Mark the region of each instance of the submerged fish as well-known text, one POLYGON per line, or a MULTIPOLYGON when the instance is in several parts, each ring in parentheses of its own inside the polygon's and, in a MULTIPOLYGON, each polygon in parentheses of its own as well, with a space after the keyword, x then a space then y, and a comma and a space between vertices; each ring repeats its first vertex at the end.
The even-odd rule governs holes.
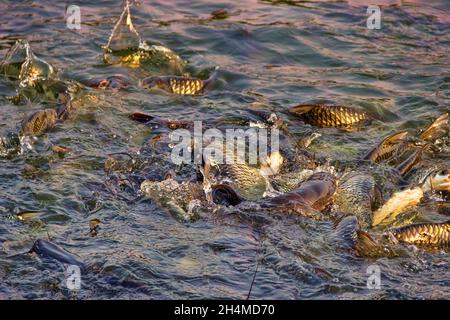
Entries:
POLYGON ((163 208, 165 208, 177 218, 183 221, 189 221, 195 218, 195 211, 200 203, 205 203, 206 199, 202 184, 198 183, 185 181, 180 183, 173 179, 171 178, 161 181, 155 181, 147 180, 143 181, 140 187, 141 192, 150 198, 163 208))
POLYGON ((24 136, 39 136, 43 134, 54 127, 58 119, 58 113, 53 109, 45 109, 36 111, 31 114, 22 122, 21 129, 21 134, 24 136))
POLYGON ((81 268, 82 270, 85 269, 85 265, 78 257, 64 249, 49 241, 41 239, 37 239, 30 251, 35 253, 42 257, 54 259, 60 262, 71 265, 75 265, 81 268))
POLYGON ((387 235, 392 234, 398 241, 402 242, 414 244, 439 245, 448 246, 450 243, 450 221, 440 223, 424 223, 409 225, 388 231, 387 235))
POLYGON ((355 108, 342 106, 330 106, 317 104, 315 105, 306 104, 304 105, 299 105, 289 108, 289 112, 301 118, 305 123, 320 127, 349 127, 367 122, 371 119, 366 112, 355 108))
POLYGON ((129 115, 130 119, 143 123, 154 130, 162 127, 168 129, 173 130, 181 128, 185 128, 185 129, 193 127, 193 122, 188 121, 178 120, 165 119, 147 114, 139 112, 134 112, 129 115))
POLYGON ((142 82, 144 88, 150 89, 155 87, 174 94, 183 95, 197 95, 201 94, 217 79, 218 73, 218 67, 216 67, 214 71, 211 75, 207 80, 202 80, 197 78, 181 77, 170 76, 152 77, 145 78, 142 82))

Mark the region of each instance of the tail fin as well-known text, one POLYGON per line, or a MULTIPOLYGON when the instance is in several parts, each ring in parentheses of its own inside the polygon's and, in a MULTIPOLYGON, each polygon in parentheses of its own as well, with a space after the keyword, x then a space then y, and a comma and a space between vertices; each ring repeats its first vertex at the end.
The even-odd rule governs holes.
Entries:
POLYGON ((219 72, 219 66, 216 66, 214 70, 211 74, 210 77, 206 80, 205 81, 205 89, 210 89, 210 88, 215 81, 217 80, 219 72))

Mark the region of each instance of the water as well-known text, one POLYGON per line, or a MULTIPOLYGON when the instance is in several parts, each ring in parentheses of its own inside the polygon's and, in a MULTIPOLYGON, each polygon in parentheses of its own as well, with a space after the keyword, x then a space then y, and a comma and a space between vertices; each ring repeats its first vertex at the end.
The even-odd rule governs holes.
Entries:
MULTIPOLYGON (((257 263, 258 269, 250 298, 301 299, 307 298, 344 299, 422 298, 441 299, 450 297, 449 253, 408 249, 405 257, 368 259, 337 251, 326 239, 332 224, 288 217, 265 218, 261 221, 205 218, 193 223, 181 223, 149 200, 133 201, 135 194, 117 186, 104 171, 104 161, 114 152, 135 152, 150 138, 150 130, 128 119, 127 113, 137 111, 182 120, 226 118, 245 113, 249 106, 263 106, 282 115, 292 132, 301 133, 308 130, 287 113, 287 108, 299 103, 324 101, 361 107, 378 119, 364 130, 348 133, 333 129, 320 129, 322 136, 313 143, 312 150, 335 159, 353 159, 371 147, 385 135, 401 128, 415 132, 449 109, 450 9, 448 1, 383 1, 381 30, 366 29, 366 7, 357 2, 271 1, 208 2, 204 1, 144 1, 132 8, 135 26, 145 40, 164 44, 189 62, 189 71, 194 75, 204 75, 216 65, 222 69, 216 90, 200 98, 183 98, 160 94, 150 94, 139 88, 138 81, 149 75, 143 70, 102 64, 102 50, 121 11, 121 1, 80 1, 82 29, 74 32, 65 27, 65 4, 45 1, 4 1, 0 3, 3 18, 0 24, 0 57, 4 56, 16 39, 27 39, 36 55, 52 64, 63 78, 82 81, 118 73, 131 79, 130 90, 100 94, 96 99, 85 103, 73 116, 37 141, 35 151, 10 159, 0 159, 0 298, 67 298, 86 299, 101 298, 136 299, 157 298, 247 298, 257 263), (74 294, 65 287, 64 265, 25 254, 37 238, 49 238, 81 258, 92 269, 82 277, 82 290, 74 294), (381 268, 381 290, 367 289, 367 267, 374 264, 381 268), (50 145, 61 145, 71 149, 72 154, 62 159, 49 156, 50 145), (90 237, 89 221, 95 217, 102 221, 97 237, 90 237), (16 212, 38 211, 33 219, 21 221, 11 218, 16 212), (224 19, 211 19, 211 12, 223 8, 230 14, 224 19)), ((15 93, 14 85, 2 77, 0 81, 0 131, 2 135, 12 129, 32 110, 42 109, 45 103, 37 101, 24 105, 14 106, 4 97, 15 93)), ((419 219, 443 221, 449 218, 428 208, 419 208, 419 219)), ((434 160, 450 164, 449 153, 442 153, 434 160)))

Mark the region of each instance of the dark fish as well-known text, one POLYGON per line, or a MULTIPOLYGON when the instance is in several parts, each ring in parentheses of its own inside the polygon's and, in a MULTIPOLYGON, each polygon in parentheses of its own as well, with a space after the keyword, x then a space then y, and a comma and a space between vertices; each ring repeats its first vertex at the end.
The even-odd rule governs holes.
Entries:
POLYGON ((71 265, 75 265, 81 268, 82 270, 85 269, 85 265, 78 257, 64 249, 49 241, 41 239, 37 239, 30 251, 35 253, 42 257, 53 259, 63 263, 71 265))
POLYGON ((194 122, 165 119, 157 117, 152 116, 144 113, 138 112, 134 112, 129 115, 130 119, 140 122, 145 124, 153 129, 157 129, 159 127, 164 127, 173 130, 181 128, 188 128, 192 127, 193 123, 194 122))
POLYGON ((449 114, 445 113, 438 118, 426 129, 420 134, 419 138, 426 141, 433 142, 437 139, 443 137, 449 129, 448 115, 449 114))
POLYGON ((349 127, 367 122, 370 120, 370 119, 367 113, 361 110, 355 108, 342 106, 312 105, 305 104, 307 105, 300 105, 289 108, 289 112, 301 118, 306 123, 320 127, 349 127))
POLYGON ((21 130, 21 134, 25 136, 39 136, 43 134, 49 130, 53 128, 57 121, 58 117, 57 112, 53 109, 45 109, 34 112, 25 119, 22 123, 21 130))
POLYGON ((211 75, 208 80, 203 80, 195 78, 170 76, 152 77, 145 78, 142 82, 143 87, 149 89, 156 87, 166 91, 174 94, 185 95, 196 95, 201 94, 217 79, 218 73, 218 67, 216 67, 214 71, 211 75))
POLYGON ((388 136, 381 141, 376 147, 368 152, 362 159, 365 160, 369 160, 373 162, 378 163, 382 161, 390 158, 397 152, 403 149, 404 143, 403 145, 404 140, 409 133, 405 131, 400 131, 402 132, 397 132, 388 136))
POLYGON ((265 200, 261 201, 261 208, 265 210, 272 211, 303 215, 315 219, 321 219, 320 211, 324 210, 331 202, 336 189, 336 181, 331 175, 324 172, 320 172, 312 175, 309 180, 304 182, 296 189, 290 192, 265 200))
POLYGON ((237 205, 243 201, 245 201, 245 199, 234 190, 231 186, 224 184, 219 184, 217 185, 213 185, 212 188, 212 196, 213 202, 217 204, 229 206, 233 206, 237 205))
POLYGON ((391 230, 390 232, 398 241, 408 243, 414 244, 437 245, 448 246, 450 243, 450 221, 440 223, 428 223, 414 224, 406 226, 391 230))

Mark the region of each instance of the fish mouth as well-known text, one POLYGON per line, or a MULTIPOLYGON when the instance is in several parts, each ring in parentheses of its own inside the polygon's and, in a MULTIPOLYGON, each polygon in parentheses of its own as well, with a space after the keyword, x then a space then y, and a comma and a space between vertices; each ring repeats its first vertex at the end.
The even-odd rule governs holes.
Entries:
POLYGON ((150 89, 156 86, 156 79, 153 77, 149 77, 144 79, 140 82, 141 87, 143 87, 145 89, 150 89))
POLYGON ((435 176, 431 177, 431 183, 433 190, 440 191, 450 191, 450 169, 440 170, 435 176))

